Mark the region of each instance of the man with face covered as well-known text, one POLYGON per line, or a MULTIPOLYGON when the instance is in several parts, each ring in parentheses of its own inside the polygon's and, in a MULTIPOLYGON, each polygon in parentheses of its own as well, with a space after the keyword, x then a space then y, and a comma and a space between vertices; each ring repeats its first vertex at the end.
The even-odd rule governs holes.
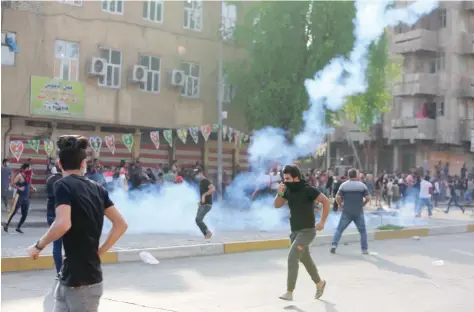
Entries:
POLYGON ((287 202, 290 210, 290 219, 291 233, 290 235, 291 245, 288 257, 287 292, 280 296, 280 299, 289 301, 293 300, 293 293, 296 283, 300 261, 303 264, 316 285, 316 291, 315 298, 318 299, 322 296, 326 285, 326 281, 321 279, 317 269, 311 257, 309 248, 316 235, 316 231, 323 230, 329 211, 330 203, 327 197, 302 179, 302 175, 299 168, 295 165, 287 165, 283 170, 284 183, 280 183, 277 195, 274 201, 275 208, 282 208, 287 202), (313 207, 314 202, 320 202, 323 206, 323 210, 320 222, 315 225, 315 213, 313 207))

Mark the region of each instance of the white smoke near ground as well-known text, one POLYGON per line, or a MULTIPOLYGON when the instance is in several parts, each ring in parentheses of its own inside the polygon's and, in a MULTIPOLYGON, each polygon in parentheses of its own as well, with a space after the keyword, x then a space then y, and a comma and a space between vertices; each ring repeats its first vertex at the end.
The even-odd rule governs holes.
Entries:
MULTIPOLYGON (((267 127, 254 133, 248 151, 251 168, 265 168, 271 163, 290 163, 298 158, 311 155, 322 142, 324 135, 331 131, 324 123, 324 107, 337 112, 345 104, 347 97, 364 92, 368 86, 365 77, 369 48, 370 44, 378 40, 386 28, 402 23, 412 25, 422 16, 429 13, 439 5, 437 0, 424 0, 416 2, 404 8, 388 8, 395 2, 385 0, 355 1, 356 15, 354 22, 355 46, 348 58, 336 57, 312 78, 305 81, 305 85, 309 98, 309 109, 303 114, 304 130, 295 137, 292 144, 288 142, 282 129, 267 127)), ((143 192, 132 194, 117 190, 111 195, 116 205, 124 215, 129 225, 128 233, 177 233, 201 235, 195 223, 195 217, 199 199, 198 190, 186 183, 165 186, 159 194, 143 192)), ((269 196, 253 201, 248 196, 257 184, 255 174, 247 173, 239 176, 227 189, 228 199, 215 204, 205 221, 213 231, 257 229, 267 231, 287 230, 288 218, 288 209, 273 209, 272 200, 269 196)), ((327 223, 327 228, 334 229, 338 221, 338 216, 331 216, 327 223)), ((379 224, 377 216, 367 216, 368 227, 371 223, 379 224)))

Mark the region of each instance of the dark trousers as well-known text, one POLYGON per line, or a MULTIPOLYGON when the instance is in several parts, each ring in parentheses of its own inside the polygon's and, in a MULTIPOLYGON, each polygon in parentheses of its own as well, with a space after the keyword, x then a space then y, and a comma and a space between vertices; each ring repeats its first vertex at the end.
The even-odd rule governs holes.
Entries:
MULTIPOLYGON (((59 239, 53 242, 53 251, 52 251, 56 269, 56 271, 59 275, 62 265, 62 238, 59 239)), ((47 216, 47 222, 49 226, 51 226, 55 219, 54 217, 47 216)))
POLYGON ((342 212, 340 220, 333 238, 332 246, 337 249, 337 246, 345 229, 349 226, 351 222, 355 222, 354 223, 360 234, 361 240, 361 250, 368 250, 368 243, 367 232, 365 224, 365 218, 363 213, 358 214, 354 215, 348 214, 342 212))
POLYGON ((205 237, 206 233, 207 235, 208 229, 206 225, 203 220, 204 218, 210 210, 211 210, 212 206, 208 204, 203 204, 205 205, 199 205, 195 220, 197 225, 205 237))
POLYGON ((463 212, 464 210, 464 209, 458 202, 458 196, 456 195, 452 196, 451 196, 450 200, 449 200, 447 208, 445 212, 448 213, 450 209, 451 205, 453 205, 459 207, 463 212))
POLYGON ((18 194, 15 194, 15 196, 12 207, 10 211, 8 220, 6 224, 7 228, 11 222, 11 221, 18 211, 19 210, 21 210, 22 215, 17 227, 17 228, 21 228, 27 217, 30 205, 29 198, 20 198, 18 194))

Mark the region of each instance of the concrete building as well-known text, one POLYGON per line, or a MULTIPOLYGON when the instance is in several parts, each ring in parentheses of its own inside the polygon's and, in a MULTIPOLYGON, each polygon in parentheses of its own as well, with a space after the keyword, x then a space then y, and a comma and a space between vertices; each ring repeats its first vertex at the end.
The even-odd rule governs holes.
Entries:
MULTIPOLYGON (((438 9, 422 19, 414 26, 400 25, 391 30, 390 52, 404 56, 402 81, 393 88, 394 98, 391 111, 383 116, 383 121, 374 127, 372 135, 360 132, 354 124, 347 123, 345 128, 335 132, 332 138, 334 142, 332 152, 336 161, 340 161, 342 153, 351 153, 349 148, 342 148, 341 141, 350 138, 360 150, 360 154, 367 158, 367 146, 374 146, 376 140, 379 146, 378 169, 405 170, 417 166, 423 166, 433 169, 437 161, 450 162, 450 174, 459 174, 460 167, 466 162, 470 168, 474 166, 474 153, 470 151, 471 143, 471 134, 474 129, 474 1, 442 1, 438 9)), ((406 2, 399 1, 399 5, 406 5, 406 2)))
MULTIPOLYGON (((216 166, 215 134, 205 144, 202 136, 196 145, 189 135, 185 144, 175 138, 172 147, 162 136, 158 153, 149 136, 149 132, 155 130, 188 128, 188 127, 217 123, 218 64, 221 18, 224 30, 230 33, 238 17, 243 15, 235 5, 211 1, 165 1, 161 0, 127 1, 119 0, 101 1, 61 0, 57 1, 2 1, 2 141, 2 155, 12 157, 9 145, 10 140, 22 140, 25 144, 22 160, 31 157, 36 165, 41 166, 46 162, 45 151, 34 152, 26 142, 29 138, 55 138, 60 135, 72 132, 89 136, 117 136, 118 145, 122 134, 132 133, 134 140, 133 150, 129 151, 123 146, 117 146, 117 153, 108 152, 104 142, 100 156, 110 162, 140 157, 149 166, 175 159, 184 159, 188 164, 209 161, 216 166), (148 155, 142 152, 145 147, 148 155)), ((232 87, 224 86, 224 109, 229 112, 226 124, 241 131, 245 130, 243 117, 229 103, 232 97, 232 87)), ((224 60, 235 57, 239 53, 226 37, 223 52, 224 60)), ((231 165, 239 164, 239 156, 224 161, 225 170, 231 174, 231 165)), ((227 143, 225 148, 234 156, 234 143, 227 143)))

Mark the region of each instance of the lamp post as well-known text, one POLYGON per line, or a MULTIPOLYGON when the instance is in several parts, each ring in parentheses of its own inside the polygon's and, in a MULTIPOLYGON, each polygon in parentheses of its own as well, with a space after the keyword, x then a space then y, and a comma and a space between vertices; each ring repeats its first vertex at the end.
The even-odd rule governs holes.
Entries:
MULTIPOLYGON (((218 132, 217 147, 218 155, 217 182, 218 198, 222 200, 222 192, 223 170, 223 33, 224 29, 223 28, 222 13, 221 14, 221 22, 219 34, 218 53, 218 93, 217 112, 218 132)), ((220 0, 221 8, 221 13, 222 11, 222 7, 224 4, 224 0, 220 0)))

